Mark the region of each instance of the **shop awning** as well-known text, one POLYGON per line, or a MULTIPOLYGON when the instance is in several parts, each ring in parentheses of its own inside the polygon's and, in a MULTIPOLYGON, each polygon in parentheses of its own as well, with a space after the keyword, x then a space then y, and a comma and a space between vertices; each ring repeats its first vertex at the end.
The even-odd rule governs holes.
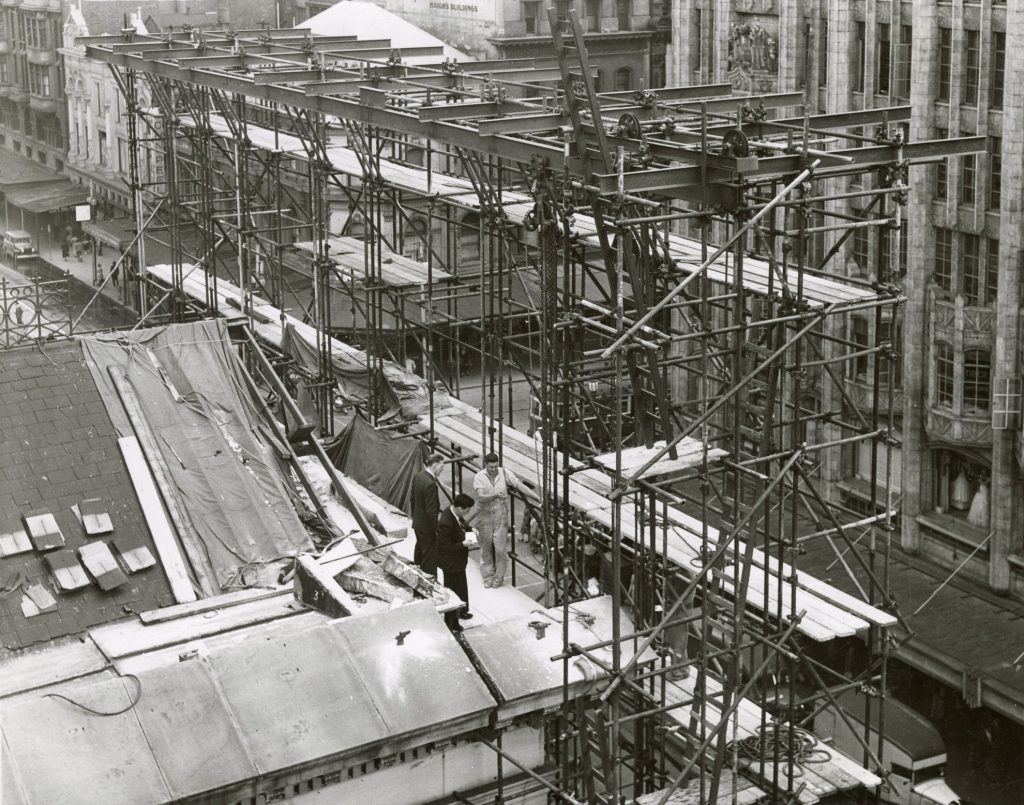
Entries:
POLYGON ((5 151, 0 162, 0 191, 8 192, 25 185, 33 185, 52 182, 65 179, 62 175, 41 165, 37 162, 20 155, 5 151))
POLYGON ((83 222, 82 227, 83 231, 105 245, 118 249, 124 249, 130 244, 135 235, 135 222, 130 219, 115 219, 103 221, 83 222))
POLYGON ((22 187, 7 192, 7 203, 31 213, 43 213, 77 205, 87 203, 88 199, 88 189, 62 178, 62 180, 22 187))

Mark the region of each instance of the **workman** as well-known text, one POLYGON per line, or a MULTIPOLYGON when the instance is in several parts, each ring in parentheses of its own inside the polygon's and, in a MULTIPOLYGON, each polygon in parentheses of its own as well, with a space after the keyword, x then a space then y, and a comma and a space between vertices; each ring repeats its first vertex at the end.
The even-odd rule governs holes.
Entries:
POLYGON ((413 527, 415 535, 414 563, 427 573, 436 577, 437 571, 436 549, 435 542, 440 510, 438 487, 438 477, 444 465, 444 457, 435 453, 427 456, 423 468, 413 478, 411 493, 411 508, 413 527))
POLYGON ((499 457, 492 452, 484 457, 484 468, 475 475, 473 487, 477 497, 477 508, 473 517, 473 524, 477 528, 481 553, 481 573, 485 587, 500 587, 503 583, 508 561, 508 536, 511 513, 510 488, 524 491, 521 482, 508 470, 501 467, 499 457))
POLYGON ((443 572, 442 581, 445 587, 451 590, 464 602, 465 606, 461 612, 457 609, 447 612, 444 617, 447 625, 454 633, 463 631, 459 620, 467 620, 473 617, 469 610, 468 585, 466 571, 468 560, 468 551, 474 541, 466 538, 467 525, 465 519, 474 505, 473 498, 463 493, 459 493, 454 496, 452 504, 441 515, 437 523, 436 540, 436 555, 437 567, 443 572))

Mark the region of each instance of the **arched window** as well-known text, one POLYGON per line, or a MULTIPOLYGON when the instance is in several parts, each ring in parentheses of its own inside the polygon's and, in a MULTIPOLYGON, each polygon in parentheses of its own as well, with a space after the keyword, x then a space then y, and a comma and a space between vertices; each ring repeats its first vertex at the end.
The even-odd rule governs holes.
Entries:
POLYGON ((936 404, 952 407, 954 396, 954 385, 953 381, 954 371, 954 356, 952 348, 948 343, 940 342, 936 345, 936 363, 935 367, 936 381, 936 404))
POLYGON ((981 350, 967 350, 964 354, 963 399, 964 411, 988 411, 990 406, 990 385, 991 381, 990 356, 988 352, 981 350))
POLYGON ((623 91, 628 91, 632 89, 632 70, 626 66, 615 71, 614 78, 614 91, 620 92, 623 91))

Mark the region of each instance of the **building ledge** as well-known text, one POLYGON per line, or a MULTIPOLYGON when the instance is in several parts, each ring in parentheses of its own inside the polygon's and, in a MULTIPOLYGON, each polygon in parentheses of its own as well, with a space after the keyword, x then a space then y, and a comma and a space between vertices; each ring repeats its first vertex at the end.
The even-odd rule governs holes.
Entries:
MULTIPOLYGON (((584 40, 588 42, 619 41, 631 39, 651 39, 657 31, 647 30, 629 30, 631 31, 597 32, 584 34, 584 40)), ((524 46, 538 44, 550 45, 550 35, 544 34, 525 34, 516 36, 505 36, 489 37, 487 40, 499 46, 524 46)))
MULTIPOLYGON (((932 531, 957 543, 962 547, 972 551, 989 536, 989 532, 985 529, 974 526, 961 519, 947 514, 935 512, 930 512, 925 514, 919 515, 915 518, 918 524, 932 531)), ((976 551, 975 556, 980 557, 988 557, 988 544, 976 551)))

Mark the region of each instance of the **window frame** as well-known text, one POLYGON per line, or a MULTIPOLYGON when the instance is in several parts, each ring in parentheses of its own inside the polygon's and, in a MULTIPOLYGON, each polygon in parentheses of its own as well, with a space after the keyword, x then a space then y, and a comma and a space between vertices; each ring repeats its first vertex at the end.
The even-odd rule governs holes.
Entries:
POLYGON ((988 350, 977 348, 964 350, 963 356, 962 405, 964 413, 985 413, 991 410, 991 354, 988 350))
POLYGON ((943 227, 935 227, 935 253, 933 277, 939 287, 948 292, 952 292, 954 287, 953 248, 953 230, 943 227), (940 271, 940 267, 945 267, 946 271, 940 271))
POLYGON ((977 106, 979 102, 980 74, 981 34, 978 30, 965 29, 965 34, 964 84, 962 102, 968 105, 977 106))
POLYGON ((877 64, 875 94, 888 96, 891 90, 892 80, 892 56, 891 25, 887 23, 876 23, 876 44, 877 64))
POLYGON ((935 353, 935 401, 938 406, 953 408, 955 399, 955 355, 952 345, 945 341, 937 341, 935 353))
POLYGON ((953 32, 951 28, 939 27, 938 64, 938 101, 949 101, 951 97, 952 73, 952 36, 953 32))
POLYGON ((1006 32, 992 31, 992 71, 990 87, 990 108, 995 109, 1003 109, 1005 86, 1006 32))
POLYGON ((977 199, 977 161, 975 153, 961 156, 960 171, 960 204, 967 206, 975 206, 977 199))

